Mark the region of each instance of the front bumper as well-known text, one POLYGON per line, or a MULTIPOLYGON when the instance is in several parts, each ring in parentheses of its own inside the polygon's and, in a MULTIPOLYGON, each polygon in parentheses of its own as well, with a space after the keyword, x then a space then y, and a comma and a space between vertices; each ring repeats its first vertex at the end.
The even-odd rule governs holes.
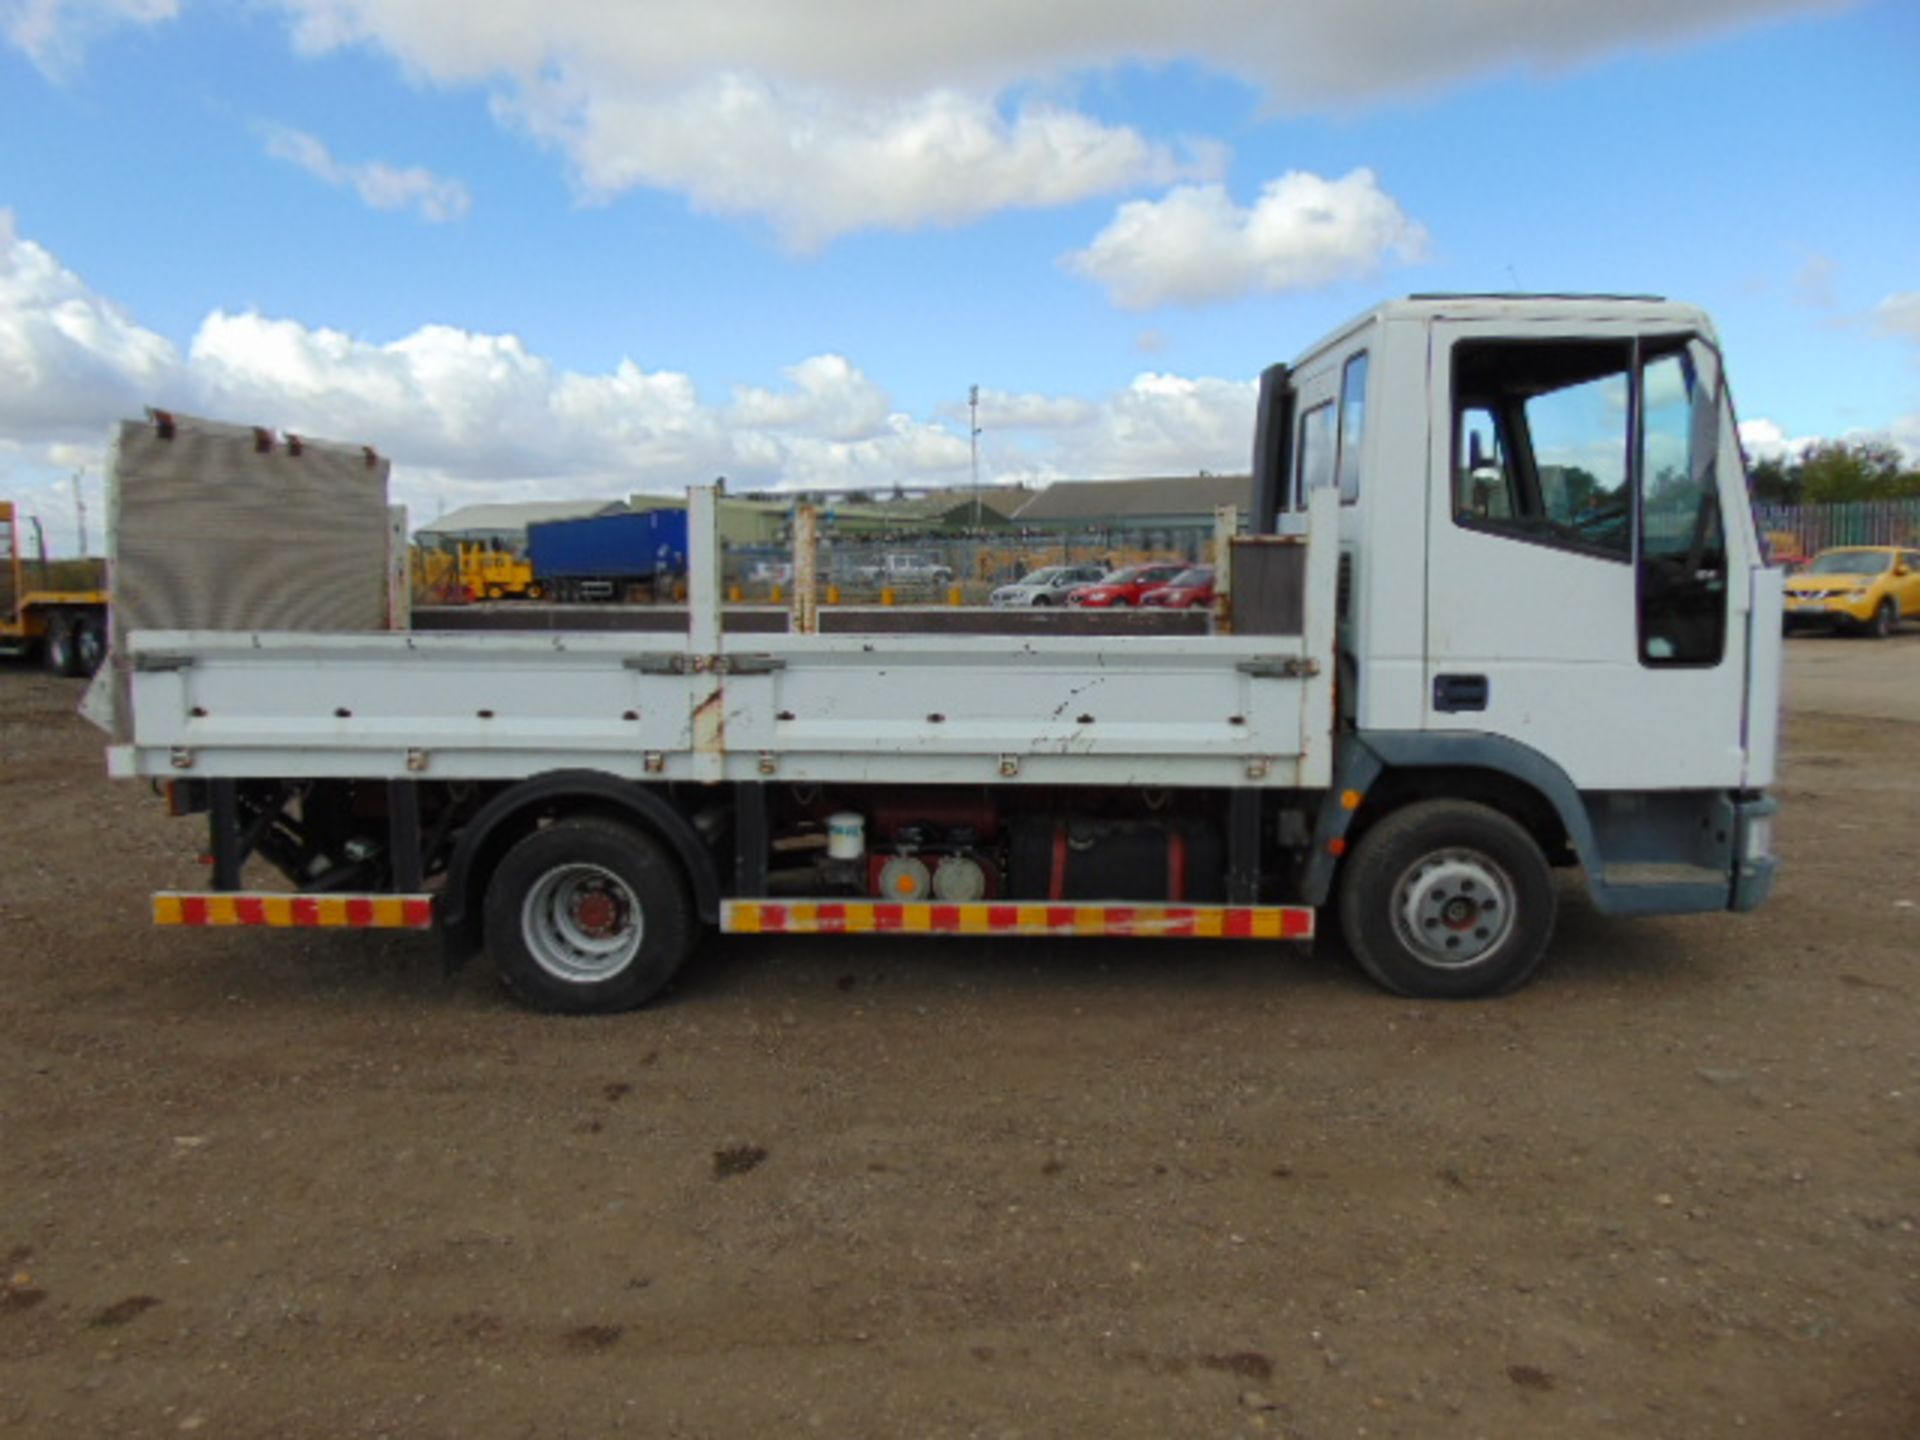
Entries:
POLYGON ((1801 595, 1790 591, 1785 595, 1784 612, 1786 623, 1829 623, 1840 622, 1864 624, 1872 618, 1875 604, 1870 600, 1853 601, 1845 594, 1819 595, 1801 595))
POLYGON ((1780 863, 1773 852, 1774 822, 1780 803, 1766 793, 1734 798, 1734 844, 1731 886, 1728 909, 1742 913, 1756 909, 1771 897, 1780 863))

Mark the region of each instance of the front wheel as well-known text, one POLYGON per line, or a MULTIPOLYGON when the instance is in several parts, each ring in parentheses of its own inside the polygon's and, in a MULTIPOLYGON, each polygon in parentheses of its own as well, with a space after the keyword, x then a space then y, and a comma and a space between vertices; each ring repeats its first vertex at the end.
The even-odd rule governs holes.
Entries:
POLYGON ((1874 639, 1888 639, 1897 627, 1898 619, 1895 601, 1889 597, 1881 602, 1868 626, 1868 632, 1874 639))
POLYGON ((512 992, 538 1009, 563 1013, 611 1013, 636 1008, 656 996, 670 983, 692 949, 695 921, 684 881, 675 860, 653 838, 618 822, 585 817, 560 820, 523 838, 505 855, 488 886, 485 904, 486 948, 512 992))
POLYGON ((1386 817, 1363 835, 1343 868, 1338 901, 1342 933, 1363 971, 1385 988, 1410 997, 1439 999, 1472 998, 1513 990, 1530 978, 1543 959, 1553 931, 1556 901, 1551 872, 1541 848, 1521 825, 1490 807, 1461 801, 1436 800, 1415 803, 1386 817))

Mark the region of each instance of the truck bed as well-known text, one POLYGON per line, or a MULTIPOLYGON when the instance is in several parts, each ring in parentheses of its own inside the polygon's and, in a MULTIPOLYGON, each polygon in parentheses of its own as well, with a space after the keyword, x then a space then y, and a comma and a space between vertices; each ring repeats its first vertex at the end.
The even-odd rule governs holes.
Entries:
POLYGON ((1329 783, 1332 703, 1331 623, 1320 636, 1209 636, 740 635, 712 656, 691 652, 686 636, 564 633, 388 633, 314 634, 145 631, 133 637, 127 658, 132 740, 109 751, 114 775, 189 778, 509 780, 580 767, 638 780, 1317 787, 1329 783))

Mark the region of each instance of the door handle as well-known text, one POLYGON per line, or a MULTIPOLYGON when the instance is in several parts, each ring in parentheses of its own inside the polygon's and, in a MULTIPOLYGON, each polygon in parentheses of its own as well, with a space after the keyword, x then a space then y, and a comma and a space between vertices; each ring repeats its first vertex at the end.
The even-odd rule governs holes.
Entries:
POLYGON ((1487 708, 1490 692, 1490 683, 1487 676, 1479 674, 1443 674, 1435 677, 1433 689, 1433 705, 1437 711, 1452 713, 1471 711, 1483 711, 1487 708))

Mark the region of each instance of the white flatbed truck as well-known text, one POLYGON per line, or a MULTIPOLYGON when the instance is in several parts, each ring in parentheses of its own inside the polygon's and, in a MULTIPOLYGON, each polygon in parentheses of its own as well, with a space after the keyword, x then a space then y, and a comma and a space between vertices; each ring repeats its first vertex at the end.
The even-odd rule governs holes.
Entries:
POLYGON ((1783 587, 1757 536, 1719 349, 1704 313, 1649 297, 1420 297, 1379 306, 1261 380, 1249 535, 1232 546, 1211 635, 729 634, 723 629, 713 489, 690 491, 691 589, 685 632, 664 634, 134 632, 117 659, 132 709, 110 773, 166 781, 176 812, 208 815, 213 888, 154 897, 161 923, 439 926, 455 958, 485 952, 522 999, 560 1012, 626 1010, 662 992, 706 931, 1306 938, 1329 912, 1364 971, 1399 994, 1456 998, 1503 992, 1535 972, 1554 930, 1556 868, 1577 867, 1604 913, 1750 910, 1769 894, 1783 587), (270 864, 291 889, 246 889, 251 862, 270 864))

